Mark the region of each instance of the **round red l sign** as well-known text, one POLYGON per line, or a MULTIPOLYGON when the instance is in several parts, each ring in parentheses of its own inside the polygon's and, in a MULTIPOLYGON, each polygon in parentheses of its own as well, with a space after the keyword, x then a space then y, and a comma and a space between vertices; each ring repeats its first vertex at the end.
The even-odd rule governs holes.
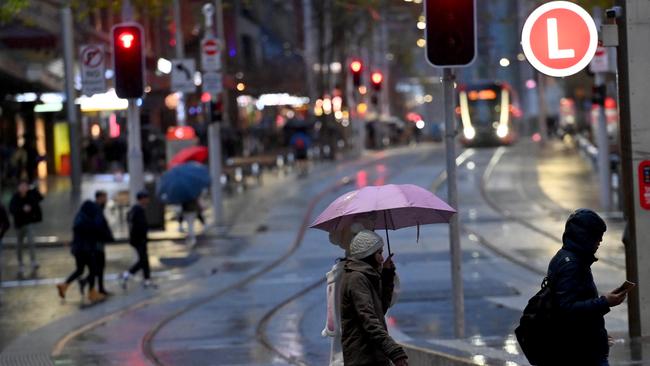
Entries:
POLYGON ((563 77, 572 75, 580 71, 588 65, 595 54, 598 42, 597 30, 594 21, 586 11, 578 5, 567 1, 553 1, 536 8, 527 19, 523 27, 521 44, 525 55, 532 66, 539 71, 550 76, 563 77))

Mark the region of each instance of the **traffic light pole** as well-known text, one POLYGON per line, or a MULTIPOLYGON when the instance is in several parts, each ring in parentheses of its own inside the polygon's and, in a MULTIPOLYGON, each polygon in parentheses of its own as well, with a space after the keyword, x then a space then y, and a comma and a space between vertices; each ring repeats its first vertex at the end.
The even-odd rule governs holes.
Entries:
MULTIPOLYGON (((222 186, 221 185, 222 165, 220 127, 219 121, 214 121, 210 120, 212 114, 210 102, 205 103, 207 112, 206 115, 209 123, 208 130, 209 158, 209 167, 211 178, 211 197, 214 223, 215 227, 219 227, 223 222, 222 186)), ((212 29, 213 24, 212 19, 214 12, 214 7, 209 3, 204 5, 202 10, 205 18, 205 37, 214 35, 212 29)), ((220 52, 223 54, 223 50, 220 52)))
MULTIPOLYGON (((447 167, 447 177, 448 203, 457 210, 459 209, 458 200, 456 166, 456 154, 455 150, 456 138, 454 83, 454 74, 452 68, 444 68, 443 81, 445 128, 445 139, 447 167)), ((454 313, 454 324, 455 334, 457 338, 464 338, 465 321, 464 314, 464 293, 462 275, 462 254, 460 244, 459 226, 460 222, 459 213, 452 216, 449 226, 450 243, 451 263, 451 271, 454 313)))
POLYGON ((130 98, 128 101, 127 120, 128 128, 128 162, 129 182, 130 202, 136 202, 136 194, 144 188, 144 180, 143 157, 141 145, 141 132, 139 108, 137 104, 137 99, 130 98))
MULTIPOLYGON (((182 29, 181 24, 181 19, 180 0, 174 0, 173 5, 174 18, 175 30, 175 44, 176 58, 180 59, 184 58, 184 42, 182 29)), ((178 92, 178 103, 176 108, 177 124, 179 126, 185 126, 186 124, 185 100, 185 96, 183 92, 178 92)))
POLYGON ((79 127, 79 122, 75 103, 76 95, 74 85, 74 74, 73 70, 74 58, 74 43, 72 18, 70 6, 66 5, 61 10, 63 34, 64 59, 65 75, 66 105, 66 110, 69 127, 70 149, 71 175, 71 184, 72 188, 71 192, 73 204, 79 203, 81 194, 81 163, 79 127))

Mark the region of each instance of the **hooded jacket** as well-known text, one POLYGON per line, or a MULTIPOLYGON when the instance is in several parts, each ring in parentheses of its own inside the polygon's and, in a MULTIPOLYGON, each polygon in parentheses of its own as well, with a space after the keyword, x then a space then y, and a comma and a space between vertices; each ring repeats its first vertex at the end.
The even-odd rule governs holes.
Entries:
POLYGON ((395 271, 384 269, 381 274, 365 262, 354 259, 349 259, 345 263, 341 286, 341 309, 342 343, 344 362, 345 366, 379 366, 390 365, 390 361, 395 361, 406 357, 404 350, 389 336, 384 317, 390 305, 393 290, 395 271))
POLYGON ((112 233, 102 212, 102 208, 94 202, 88 200, 84 202, 75 217, 73 227, 73 233, 72 250, 73 254, 81 252, 92 252, 96 250, 99 242, 104 243, 114 241, 112 233))
POLYGON ((548 270, 553 297, 554 311, 554 326, 557 331, 553 348, 549 353, 552 359, 548 364, 556 366, 573 365, 599 365, 607 358, 609 349, 607 332, 605 328, 604 315, 611 310, 605 296, 599 296, 590 267, 596 260, 595 253, 606 229, 605 223, 595 212, 585 209, 579 209, 568 218, 563 236, 563 246, 550 262, 548 270))

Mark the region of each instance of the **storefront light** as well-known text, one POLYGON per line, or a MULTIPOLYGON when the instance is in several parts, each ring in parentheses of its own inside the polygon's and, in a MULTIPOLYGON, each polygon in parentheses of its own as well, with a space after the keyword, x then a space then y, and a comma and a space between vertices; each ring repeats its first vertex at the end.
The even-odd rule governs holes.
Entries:
POLYGON ((14 99, 15 102, 33 102, 37 100, 37 95, 36 93, 28 92, 30 93, 25 93, 17 94, 14 99))
POLYGON ((34 112, 37 113, 60 112, 63 108, 63 104, 61 103, 47 103, 45 104, 39 104, 34 106, 34 112))
POLYGON ((94 95, 92 97, 82 96, 76 99, 76 103, 81 105, 81 112, 109 111, 116 110, 125 110, 128 106, 128 100, 124 99, 118 98, 115 92, 115 89, 111 88, 108 92, 94 95))

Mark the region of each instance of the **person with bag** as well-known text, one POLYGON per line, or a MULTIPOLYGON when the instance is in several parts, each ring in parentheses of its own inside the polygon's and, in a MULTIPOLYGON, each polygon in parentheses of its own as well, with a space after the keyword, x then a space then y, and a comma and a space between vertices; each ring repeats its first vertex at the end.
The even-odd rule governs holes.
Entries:
POLYGON ((361 230, 352 240, 342 276, 340 293, 341 299, 341 317, 343 358, 345 366, 388 366, 392 363, 397 366, 408 366, 408 358, 403 348, 396 343, 388 333, 384 317, 392 301, 393 286, 395 275, 395 267, 391 257, 384 261, 383 254, 383 239, 373 231, 367 230, 361 230))
POLYGON ((32 271, 35 271, 40 267, 36 259, 33 225, 38 222, 42 221, 42 212, 39 204, 43 200, 43 196, 35 189, 30 189, 28 182, 24 180, 19 183, 17 192, 12 196, 9 208, 14 220, 14 226, 17 236, 17 246, 16 246, 19 269, 18 276, 22 276, 24 272, 23 255, 23 248, 26 240, 29 247, 29 253, 32 267, 32 271))
POLYGON ((139 191, 136 196, 137 202, 127 214, 127 219, 129 226, 129 240, 132 247, 136 250, 138 257, 138 261, 127 271, 123 272, 120 278, 122 288, 126 290, 129 278, 140 270, 143 270, 144 282, 144 288, 150 287, 155 288, 157 287, 151 280, 147 246, 148 226, 145 209, 149 202, 149 194, 145 191, 139 191))
POLYGON ((545 366, 609 366, 608 360, 610 341, 605 327, 604 316, 611 308, 620 304, 625 300, 627 292, 621 288, 615 290, 602 296, 598 293, 591 270, 591 265, 598 260, 595 256, 607 228, 605 223, 600 216, 592 210, 583 208, 577 210, 570 215, 565 225, 562 247, 549 263, 547 283, 540 292, 533 297, 525 311, 520 326, 516 331, 519 342, 532 365, 545 366), (527 341, 526 336, 533 337, 536 332, 538 337, 527 341), (533 321, 528 323, 534 316, 538 317, 537 322, 533 321), (537 324, 538 329, 531 325, 537 324))

